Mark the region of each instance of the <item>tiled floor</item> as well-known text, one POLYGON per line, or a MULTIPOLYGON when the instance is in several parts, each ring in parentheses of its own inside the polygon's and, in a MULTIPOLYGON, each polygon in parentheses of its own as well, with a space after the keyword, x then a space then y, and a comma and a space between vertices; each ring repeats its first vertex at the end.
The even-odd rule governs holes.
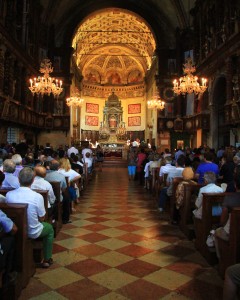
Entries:
POLYGON ((54 242, 54 263, 48 270, 38 269, 35 275, 21 295, 20 300, 31 299, 39 299, 43 300, 54 299, 73 299, 82 300, 99 299, 103 300, 120 299, 152 300, 159 299, 209 299, 221 299, 222 289, 222 281, 215 270, 209 266, 199 253, 195 251, 193 244, 185 238, 178 228, 171 225, 166 221, 161 220, 152 200, 148 192, 138 185, 138 182, 129 182, 127 176, 127 169, 116 167, 104 167, 103 173, 96 173, 96 177, 92 180, 81 202, 78 206, 78 210, 72 217, 73 223, 64 226, 54 242))

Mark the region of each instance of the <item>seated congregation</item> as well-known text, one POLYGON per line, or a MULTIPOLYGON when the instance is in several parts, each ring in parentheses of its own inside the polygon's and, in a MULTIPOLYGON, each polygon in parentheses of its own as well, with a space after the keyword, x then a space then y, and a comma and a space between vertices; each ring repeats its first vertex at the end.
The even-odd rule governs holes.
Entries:
MULTIPOLYGON (((141 184, 151 195, 159 211, 159 215, 160 219, 168 220, 171 224, 179 227, 187 237, 194 242, 196 248, 211 265, 217 266, 220 275, 223 279, 227 268, 235 264, 240 263, 240 234, 238 229, 240 222, 240 178, 239 174, 240 162, 240 156, 239 149, 232 148, 228 148, 218 156, 213 149, 205 148, 184 151, 179 148, 175 153, 171 153, 167 148, 165 152, 159 154, 153 149, 144 152, 134 148, 130 149, 128 159, 129 181, 133 178, 141 184), (135 166, 135 171, 133 171, 133 166, 135 166)), ((229 270, 225 278, 229 278, 229 270)))
POLYGON ((4 153, 3 158, 3 164, 0 173, 0 299, 18 299, 22 289, 26 287, 31 277, 35 273, 36 267, 48 268, 54 263, 52 257, 53 241, 64 224, 71 223, 70 216, 76 209, 86 188, 93 171, 94 164, 94 159, 91 149, 83 149, 81 155, 74 146, 66 151, 54 153, 50 147, 46 147, 44 150, 36 153, 29 152, 22 156, 14 151, 4 153))

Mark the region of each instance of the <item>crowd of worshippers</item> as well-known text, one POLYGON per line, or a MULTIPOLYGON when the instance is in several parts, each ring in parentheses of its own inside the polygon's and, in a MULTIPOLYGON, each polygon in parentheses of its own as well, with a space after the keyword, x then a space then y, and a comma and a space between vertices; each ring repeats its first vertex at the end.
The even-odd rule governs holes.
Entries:
MULTIPOLYGON (((48 143, 45 148, 32 149, 25 143, 21 143, 17 145, 0 145, 0 203, 23 204, 28 204, 27 212, 28 226, 28 237, 34 239, 43 238, 43 260, 41 264, 42 268, 47 268, 53 263, 52 256, 52 251, 54 236, 53 226, 56 206, 55 203, 56 199, 51 182, 60 182, 60 200, 62 203, 62 223, 65 224, 71 223, 70 214, 75 211, 76 206, 80 201, 80 195, 82 180, 80 180, 86 171, 90 177, 93 170, 94 161, 92 149, 87 146, 80 150, 73 146, 65 149, 60 146, 55 152, 48 143), (48 191, 48 207, 45 208, 43 196, 35 190, 43 190, 48 191), (45 219, 46 215, 51 216, 52 225, 45 219), (1 190, 5 192, 5 196, 1 195, 1 190)), ((14 235, 17 231, 15 224, 0 209, 0 272, 5 270, 3 277, 3 284, 9 284, 16 276, 13 263, 14 253, 14 235)))
MULTIPOLYGON (((158 209, 161 213, 165 211, 166 205, 173 193, 173 179, 177 177, 182 177, 183 181, 179 186, 177 190, 177 208, 180 208, 184 183, 188 183, 189 181, 203 185, 195 202, 196 207, 193 213, 197 218, 201 218, 202 208, 202 193, 210 193, 233 192, 240 191, 240 148, 230 147, 221 147, 216 153, 214 149, 203 147, 193 150, 188 147, 185 151, 177 148, 173 153, 168 149, 159 154, 154 146, 150 151, 143 148, 130 147, 128 155, 128 170, 129 180, 138 180, 140 184, 144 186, 144 188, 149 189, 149 183, 152 176, 152 172, 153 168, 159 168, 159 182, 162 186, 158 201, 158 209)), ((218 206, 213 209, 213 214, 218 215, 222 213, 218 206)))
MULTIPOLYGON (((201 147, 193 150, 189 148, 185 150, 177 149, 173 152, 168 149, 159 154, 154 146, 151 150, 133 147, 129 149, 128 158, 128 169, 129 181, 136 180, 147 189, 151 189, 149 185, 151 181, 153 169, 159 169, 159 181, 160 191, 158 197, 158 210, 162 215, 166 210, 166 204, 170 201, 170 197, 173 196, 173 188, 174 178, 179 177, 183 179, 178 183, 175 193, 175 211, 172 217, 172 224, 178 224, 179 220, 179 209, 184 203, 184 184, 190 184, 201 185, 195 200, 195 207, 192 211, 192 216, 198 219, 202 219, 202 209, 203 193, 227 193, 222 204, 223 205, 213 205, 212 210, 212 216, 220 216, 221 220, 219 226, 214 233, 214 237, 216 253, 219 260, 221 259, 216 236, 229 241, 231 213, 233 208, 240 206, 240 148, 233 147, 222 147, 216 151, 207 147, 201 147)), ((240 283, 240 263, 227 268, 225 275, 223 299, 235 299, 240 283)))

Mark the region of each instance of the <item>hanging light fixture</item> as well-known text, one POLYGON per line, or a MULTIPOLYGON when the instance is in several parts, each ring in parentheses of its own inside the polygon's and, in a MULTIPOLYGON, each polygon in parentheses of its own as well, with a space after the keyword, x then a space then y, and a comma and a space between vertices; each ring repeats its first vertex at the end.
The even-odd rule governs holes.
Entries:
POLYGON ((147 105, 149 109, 153 109, 162 110, 165 108, 165 102, 162 100, 161 99, 158 93, 156 93, 156 94, 153 98, 153 99, 147 101, 147 105))
POLYGON ((51 93, 55 96, 53 97, 58 97, 61 93, 63 91, 62 84, 62 80, 60 80, 50 77, 50 73, 52 73, 53 69, 52 64, 50 60, 46 58, 41 63, 39 72, 43 74, 44 75, 37 78, 30 79, 30 86, 29 88, 33 95, 35 94, 43 96, 46 95, 50 96, 51 93))
POLYGON ((207 80, 206 78, 202 78, 202 84, 201 86, 198 82, 198 77, 193 75, 194 72, 196 72, 196 68, 193 64, 191 57, 187 57, 185 64, 183 64, 183 73, 187 75, 179 78, 179 82, 175 79, 173 82, 174 87, 173 88, 174 93, 178 95, 183 94, 184 96, 187 92, 189 94, 193 93, 198 94, 203 94, 207 88, 206 84, 207 80))
POLYGON ((75 90, 71 97, 67 98, 66 100, 66 104, 69 106, 81 107, 83 102, 84 102, 84 100, 81 96, 81 93, 76 87, 75 90))

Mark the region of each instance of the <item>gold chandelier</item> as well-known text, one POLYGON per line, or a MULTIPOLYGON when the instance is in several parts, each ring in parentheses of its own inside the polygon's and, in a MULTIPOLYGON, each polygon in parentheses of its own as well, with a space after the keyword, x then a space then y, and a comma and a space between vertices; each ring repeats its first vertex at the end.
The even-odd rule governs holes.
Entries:
POLYGON ((162 110, 165 108, 165 102, 161 100, 160 96, 159 96, 157 92, 156 94, 153 98, 153 99, 147 101, 147 105, 149 109, 153 109, 162 110))
POLYGON ((53 97, 58 97, 61 93, 63 91, 62 84, 62 80, 60 80, 50 77, 50 75, 49 74, 53 72, 52 62, 48 59, 43 59, 40 66, 40 70, 39 71, 44 75, 41 77, 30 79, 30 86, 29 88, 33 95, 35 94, 43 96, 46 95, 50 96, 51 93, 55 96, 53 97))
POLYGON ((72 106, 77 107, 81 107, 83 102, 84 102, 84 100, 81 96, 81 94, 77 88, 76 87, 75 91, 72 96, 66 99, 66 103, 69 107, 72 106))
POLYGON ((191 57, 187 57, 185 64, 183 64, 183 73, 187 75, 179 78, 179 82, 175 79, 173 82, 174 87, 173 88, 174 93, 178 95, 183 94, 184 96, 187 92, 189 94, 193 93, 198 94, 203 94, 207 88, 206 84, 207 80, 206 78, 202 78, 202 84, 201 86, 198 82, 198 77, 193 75, 192 73, 196 72, 196 68, 193 64, 191 57))

